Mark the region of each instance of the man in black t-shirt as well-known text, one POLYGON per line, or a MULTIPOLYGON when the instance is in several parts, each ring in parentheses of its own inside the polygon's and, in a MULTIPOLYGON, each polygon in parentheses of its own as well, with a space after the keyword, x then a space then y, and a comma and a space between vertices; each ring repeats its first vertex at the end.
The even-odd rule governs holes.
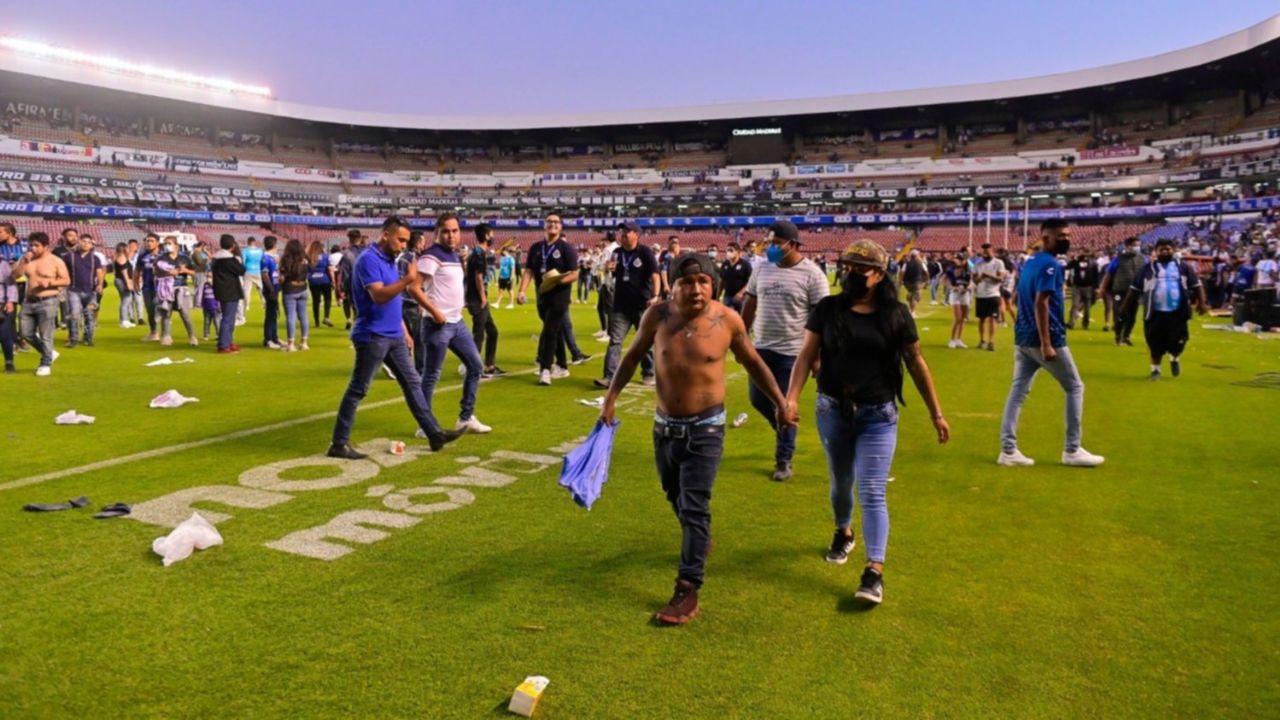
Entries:
POLYGON ((907 261, 902 265, 901 272, 902 284, 906 290, 908 298, 908 304, 910 311, 914 313, 921 298, 921 289, 929 278, 926 266, 920 258, 918 251, 912 250, 907 261))
POLYGON ((474 228, 476 244, 468 255, 464 269, 465 301, 468 312, 472 318, 472 331, 476 348, 484 350, 484 377, 492 377, 506 373, 496 365, 496 352, 499 333, 493 318, 488 300, 486 279, 493 232, 488 224, 482 223, 474 228))
POLYGON ((524 304, 528 301, 526 291, 532 281, 536 287, 536 306, 543 325, 539 340, 538 356, 539 372, 538 385, 551 385, 552 378, 568 377, 564 327, 571 303, 573 285, 578 276, 578 259, 576 251, 562 236, 563 223, 559 213, 553 212, 547 215, 544 221, 546 237, 532 246, 528 252, 517 298, 517 303, 524 304))
MULTIPOLYGON (((618 225, 618 246, 611 258, 614 282, 614 296, 609 318, 609 344, 605 359, 603 377, 593 381, 596 387, 608 389, 620 361, 622 344, 631 328, 638 329, 641 318, 648 307, 658 302, 661 286, 657 271, 657 263, 650 249, 639 243, 639 226, 629 220, 618 225)), ((649 353, 641 360, 642 382, 646 385, 654 385, 653 353, 649 353)))
POLYGON ((720 268, 723 296, 725 305, 740 313, 745 300, 746 292, 752 269, 750 263, 741 257, 740 247, 737 242, 732 242, 728 245, 727 258, 720 268))
POLYGON ((1083 313, 1083 328, 1088 330, 1090 322, 1090 310, 1096 299, 1096 289, 1099 283, 1099 274, 1097 265, 1087 254, 1080 254, 1068 267, 1067 279, 1072 288, 1072 302, 1070 314, 1066 325, 1068 329, 1074 329, 1077 319, 1083 313))

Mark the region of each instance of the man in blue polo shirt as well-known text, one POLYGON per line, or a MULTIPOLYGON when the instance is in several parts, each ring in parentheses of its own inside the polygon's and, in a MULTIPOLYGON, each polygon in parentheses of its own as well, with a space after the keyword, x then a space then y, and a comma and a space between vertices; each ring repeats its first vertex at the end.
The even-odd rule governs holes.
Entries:
POLYGON ((249 306, 252 290, 255 286, 261 295, 263 284, 261 274, 264 251, 259 245, 255 237, 249 237, 246 246, 243 250, 242 255, 245 273, 242 278, 244 299, 238 308, 237 325, 243 325, 245 321, 245 314, 249 306))
POLYGON ((353 270, 351 283, 353 300, 357 311, 351 338, 356 354, 353 372, 341 402, 327 456, 346 459, 362 459, 367 457, 350 446, 349 442, 357 408, 367 393, 373 377, 384 363, 389 366, 399 384, 411 412, 428 439, 432 450, 437 451, 463 434, 461 430, 445 431, 432 415, 422 393, 421 380, 411 356, 410 340, 403 323, 401 294, 407 287, 416 287, 419 279, 416 266, 410 265, 403 277, 398 276, 395 260, 410 239, 409 223, 393 215, 383 222, 379 243, 360 255, 353 270))
POLYGON ((1023 265, 1017 287, 1018 309, 1015 331, 1016 345, 1013 382, 1004 410, 1001 431, 1002 451, 997 461, 1002 466, 1031 466, 1035 462, 1018 451, 1016 433, 1020 411, 1029 393, 1036 373, 1041 369, 1047 370, 1066 392, 1066 440, 1061 459, 1063 465, 1089 467, 1101 465, 1105 458, 1090 453, 1081 447, 1084 386, 1067 345, 1064 315, 1064 272, 1056 257, 1067 254, 1070 247, 1070 229, 1065 220, 1051 219, 1040 224, 1041 250, 1023 265))

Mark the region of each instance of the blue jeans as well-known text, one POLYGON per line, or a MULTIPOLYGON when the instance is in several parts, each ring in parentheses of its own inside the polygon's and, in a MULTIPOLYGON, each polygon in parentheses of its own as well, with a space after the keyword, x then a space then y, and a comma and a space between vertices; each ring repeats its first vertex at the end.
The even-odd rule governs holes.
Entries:
POLYGON ((264 319, 263 342, 264 346, 269 342, 279 343, 278 325, 279 311, 279 293, 274 291, 270 293, 264 291, 263 295, 264 309, 264 319))
POLYGON ((434 392, 440 378, 443 365, 450 350, 462 360, 466 367, 466 373, 460 405, 459 421, 470 420, 474 416, 478 386, 483 368, 483 364, 472 334, 464 321, 440 324, 427 317, 422 320, 419 339, 424 351, 423 366, 421 370, 421 391, 429 413, 434 392))
MULTIPOLYGON (((797 430, 795 426, 778 432, 775 422, 775 406, 769 397, 752 383, 749 387, 749 398, 753 407, 761 413, 776 433, 775 462, 779 464, 789 464, 794 456, 796 445, 797 430)), ((796 356, 784 355, 768 349, 759 349, 758 353, 773 375, 781 391, 785 395, 788 391, 789 380, 796 356)))
POLYGON ((68 316, 69 340, 74 343, 81 338, 90 344, 93 340, 97 322, 98 310, 98 300, 96 290, 82 291, 68 288, 67 295, 70 312, 68 316))
POLYGON ((21 335, 31 347, 41 353, 40 366, 48 367, 52 365, 53 341, 56 317, 59 307, 59 301, 57 296, 41 299, 29 298, 22 304, 20 318, 21 335))
POLYGON ((1018 346, 1015 350, 1013 380, 1004 410, 1001 431, 1002 451, 1011 452, 1017 449, 1016 431, 1021 409, 1030 391, 1036 373, 1042 368, 1049 372, 1066 393, 1066 439, 1064 447, 1065 452, 1073 452, 1081 446, 1084 386, 1073 360, 1070 350, 1066 347, 1056 348, 1057 358, 1051 362, 1045 361, 1039 348, 1018 346))
POLYGON ((574 331, 570 312, 566 310, 562 329, 565 343, 569 351, 571 360, 575 360, 585 355, 577 344, 574 331))
POLYGON ((156 311, 156 292, 154 287, 149 288, 144 286, 142 290, 142 296, 146 318, 151 336, 157 334, 156 311))
POLYGON ((422 392, 420 376, 414 366, 403 337, 375 336, 367 341, 355 343, 355 362, 349 384, 342 398, 331 442, 336 445, 348 445, 358 406, 367 393, 373 378, 384 363, 390 368, 400 386, 409 409, 421 429, 431 438, 438 438, 443 431, 432 414, 422 392))
POLYGON ((227 301, 221 303, 221 317, 218 326, 218 338, 217 349, 222 350, 229 348, 233 343, 233 335, 235 327, 236 315, 240 301, 227 301))
POLYGON ((886 501, 887 480, 896 447, 898 412, 894 402, 842 408, 840 400, 819 393, 816 406, 816 426, 827 455, 831 484, 831 500, 836 526, 842 530, 851 528, 855 484, 862 510, 862 530, 867 561, 884 563, 889 529, 889 519, 886 501))
POLYGON ((309 337, 309 330, 307 308, 307 291, 284 293, 284 304, 286 317, 287 337, 291 343, 299 336, 295 332, 300 322, 301 328, 300 338, 304 340, 309 337))
MULTIPOLYGON (((613 310, 609 315, 609 343, 605 358, 603 380, 612 380, 621 359, 623 343, 628 332, 633 328, 638 329, 641 316, 644 311, 633 311, 613 310)), ((648 352, 641 360, 642 377, 646 378, 654 376, 652 352, 648 352)))

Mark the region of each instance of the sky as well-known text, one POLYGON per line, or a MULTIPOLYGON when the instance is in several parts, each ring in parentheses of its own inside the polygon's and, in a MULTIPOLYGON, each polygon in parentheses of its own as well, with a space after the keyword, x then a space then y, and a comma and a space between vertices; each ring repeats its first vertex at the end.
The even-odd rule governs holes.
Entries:
POLYGON ((219 0, 215 2, 120 0, 88 3, 83 0, 0 0, 1 34, 265 86, 283 101, 381 112, 485 115, 587 112, 819 97, 1012 79, 1069 71, 1140 58, 1199 44, 1248 27, 1280 11, 1274 0, 1235 0, 1225 5, 1199 0, 956 2, 950 0, 846 1, 563 0, 435 2, 428 0, 219 0))

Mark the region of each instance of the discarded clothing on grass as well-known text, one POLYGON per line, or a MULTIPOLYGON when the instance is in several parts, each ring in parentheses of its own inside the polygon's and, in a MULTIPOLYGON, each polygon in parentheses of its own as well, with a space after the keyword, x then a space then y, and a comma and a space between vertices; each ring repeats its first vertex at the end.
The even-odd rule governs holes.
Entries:
POLYGON ((150 400, 150 408, 176 408, 191 402, 199 402, 198 398, 184 396, 176 390, 172 389, 150 400))
POLYGON ((96 417, 77 413, 74 409, 63 413, 55 417, 55 423, 61 425, 94 424, 96 417))
POLYGON ((167 356, 145 364, 146 367, 154 367, 181 364, 193 363, 196 361, 188 356, 180 360, 174 360, 167 356))
POLYGON ((569 490, 575 503, 589 510, 594 502, 600 497, 603 485, 608 478, 612 447, 619 421, 615 419, 611 425, 599 419, 585 442, 567 454, 564 458, 559 483, 569 490))
POLYGON ((89 498, 83 496, 61 503, 32 503, 23 506, 23 510, 31 512, 51 512, 83 507, 87 506, 90 502, 89 498))
POLYGON ((191 517, 179 524, 169 535, 157 538, 152 544, 152 550, 163 558, 163 565, 167 567, 188 557, 195 551, 223 544, 223 538, 214 526, 197 513, 193 513, 191 517))
POLYGON ((96 519, 109 519, 129 515, 131 511, 131 506, 124 503, 116 503, 102 507, 93 517, 96 519))

